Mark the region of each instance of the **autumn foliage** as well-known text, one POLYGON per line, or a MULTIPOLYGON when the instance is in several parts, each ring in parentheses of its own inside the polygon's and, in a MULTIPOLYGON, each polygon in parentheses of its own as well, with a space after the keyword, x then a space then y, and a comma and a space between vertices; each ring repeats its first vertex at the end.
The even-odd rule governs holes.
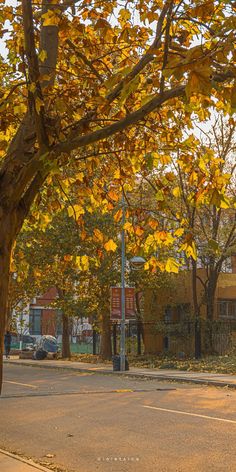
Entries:
MULTIPOLYGON (((185 141, 184 128, 191 129, 195 119, 204 120, 210 117, 210 109, 214 108, 232 114, 236 107, 235 68, 235 2, 206 0, 137 0, 120 1, 54 0, 33 2, 29 0, 13 2, 13 6, 1 0, 0 33, 5 47, 0 60, 1 131, 0 136, 1 169, 0 174, 0 270, 1 338, 5 329, 10 258, 14 241, 34 201, 44 184, 49 188, 60 183, 61 187, 70 185, 70 178, 76 180, 81 191, 81 198, 76 211, 81 215, 86 192, 93 196, 95 204, 105 205, 107 200, 104 190, 109 175, 109 190, 120 197, 121 187, 146 168, 148 159, 171 160, 171 151, 176 145, 176 136, 186 150, 188 145, 185 141), (165 143, 165 153, 160 151, 165 143)), ((54 199, 54 208, 59 202, 54 199)), ((211 184, 217 188, 214 179, 211 184)))

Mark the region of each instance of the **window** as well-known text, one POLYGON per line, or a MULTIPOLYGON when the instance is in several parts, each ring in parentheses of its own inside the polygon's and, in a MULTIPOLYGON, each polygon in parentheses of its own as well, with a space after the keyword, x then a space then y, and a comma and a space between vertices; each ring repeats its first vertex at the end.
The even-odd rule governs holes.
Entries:
POLYGON ((189 303, 182 303, 184 304, 172 305, 174 306, 167 305, 165 308, 164 316, 164 320, 166 323, 171 322, 182 322, 186 321, 189 317, 191 313, 191 307, 189 303))
POLYGON ((232 320, 236 320, 236 300, 219 300, 217 303, 217 307, 218 317, 221 319, 232 320))
POLYGON ((40 309, 35 309, 31 308, 30 310, 29 317, 29 331, 31 335, 41 335, 41 322, 42 310, 40 309))
POLYGON ((172 321, 173 317, 173 310, 171 306, 169 305, 168 304, 165 308, 164 316, 164 320, 165 322, 169 322, 172 321))

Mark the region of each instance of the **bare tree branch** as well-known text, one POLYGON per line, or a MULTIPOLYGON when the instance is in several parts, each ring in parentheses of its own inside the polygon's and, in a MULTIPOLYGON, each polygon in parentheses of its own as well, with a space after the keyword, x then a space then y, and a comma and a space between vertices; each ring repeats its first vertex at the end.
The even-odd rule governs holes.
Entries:
POLYGON ((123 130, 128 127, 142 120, 145 116, 161 106, 164 103, 170 99, 177 97, 183 96, 185 93, 185 85, 178 86, 179 87, 165 91, 163 94, 158 95, 151 100, 146 104, 135 112, 131 113, 123 119, 106 127, 103 128, 83 136, 80 135, 76 136, 74 132, 71 137, 70 135, 67 140, 56 145, 52 150, 58 155, 63 152, 70 152, 75 149, 84 146, 88 145, 113 135, 118 132, 123 130))
POLYGON ((36 131, 40 149, 45 150, 48 148, 48 140, 45 123, 44 112, 43 96, 39 79, 40 74, 39 69, 38 58, 36 53, 33 21, 32 0, 22 0, 23 23, 25 44, 25 49, 28 66, 28 70, 30 86, 35 88, 34 92, 28 88, 29 106, 29 113, 33 112, 33 116, 36 128, 36 131), (37 107, 37 99, 39 103, 37 107))

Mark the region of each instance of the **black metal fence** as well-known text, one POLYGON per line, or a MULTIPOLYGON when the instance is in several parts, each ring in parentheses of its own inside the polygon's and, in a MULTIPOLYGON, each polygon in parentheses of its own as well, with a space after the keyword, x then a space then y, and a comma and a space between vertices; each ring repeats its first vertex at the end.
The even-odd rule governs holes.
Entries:
MULTIPOLYGON (((131 321, 126 324, 126 353, 129 355, 167 355, 175 356, 179 358, 190 357, 197 357, 209 355, 226 355, 236 348, 236 321, 223 321, 219 320, 210 322, 198 319, 197 321, 191 319, 189 320, 180 322, 160 321, 131 321)), ((110 327, 112 350, 113 355, 119 353, 120 349, 120 324, 111 322, 110 327)), ((93 334, 93 354, 100 354, 100 349, 102 332, 99 324, 93 334)))
MULTIPOLYGON (((126 323, 126 353, 129 355, 153 355, 172 356, 180 358, 189 357, 198 357, 210 355, 226 355, 236 349, 236 320, 216 320, 211 322, 201 319, 196 320, 190 319, 179 322, 155 320, 151 321, 139 321, 133 320, 126 323)), ((97 324, 96 328, 88 335, 84 336, 74 344, 71 344, 71 349, 73 353, 101 354, 102 325, 97 324)), ((108 341, 111 345, 113 355, 120 353, 120 327, 119 323, 111 322, 109 328, 108 341)))

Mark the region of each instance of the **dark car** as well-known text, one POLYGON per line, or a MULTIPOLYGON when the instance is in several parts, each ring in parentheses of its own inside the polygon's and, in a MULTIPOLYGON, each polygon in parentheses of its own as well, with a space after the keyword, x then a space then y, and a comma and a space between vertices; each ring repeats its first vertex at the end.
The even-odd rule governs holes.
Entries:
POLYGON ((36 338, 30 335, 23 335, 22 338, 23 344, 32 344, 34 345, 36 341, 36 338))
POLYGON ((24 349, 28 349, 33 350, 35 345, 36 340, 33 336, 27 335, 22 335, 14 333, 12 333, 11 344, 11 348, 14 349, 19 349, 20 347, 20 343, 22 340, 23 347, 24 349))
POLYGON ((42 360, 46 358, 48 354, 49 353, 55 355, 52 357, 56 357, 57 352, 59 351, 59 347, 56 338, 52 336, 48 335, 44 335, 37 341, 36 346, 36 350, 34 354, 34 358, 38 360, 42 360))

